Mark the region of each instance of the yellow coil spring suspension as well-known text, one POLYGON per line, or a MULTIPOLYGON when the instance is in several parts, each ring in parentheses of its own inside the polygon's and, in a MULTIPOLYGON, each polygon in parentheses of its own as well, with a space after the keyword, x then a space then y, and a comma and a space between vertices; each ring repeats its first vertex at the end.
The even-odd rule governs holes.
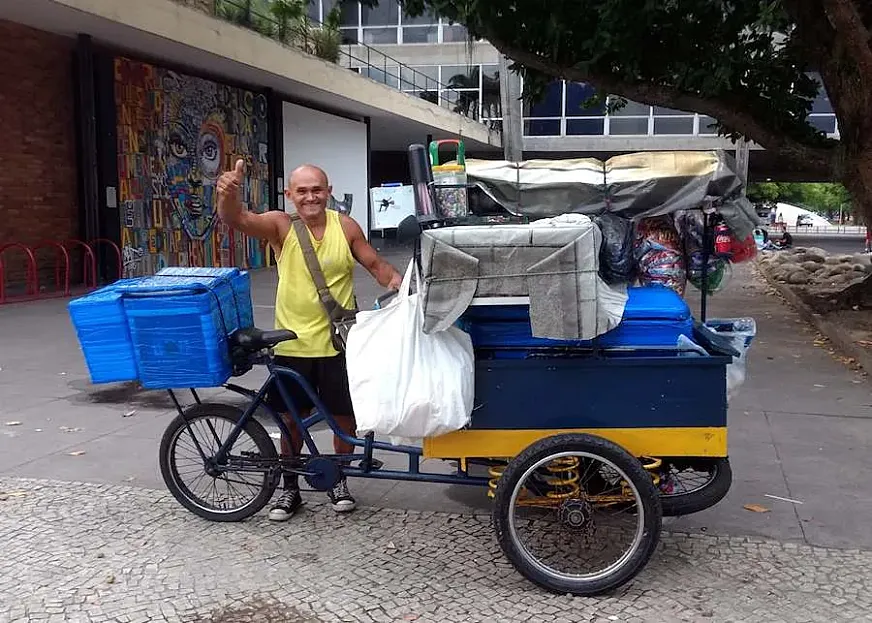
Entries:
MULTIPOLYGON (((546 492, 546 497, 556 501, 578 496, 580 489, 579 459, 575 457, 562 457, 552 461, 545 468, 549 473, 545 480, 553 489, 546 492)), ((659 487, 660 481, 660 475, 659 471, 662 466, 662 459, 650 457, 640 457, 641 466, 651 475, 655 487, 659 487)), ((498 483, 507 466, 503 465, 493 465, 488 468, 489 481, 487 494, 489 498, 494 498, 498 483)), ((621 487, 623 496, 630 496, 631 492, 626 482, 621 481, 621 487)), ((519 501, 523 502, 523 498, 533 499, 525 489, 519 501)))
MULTIPOLYGON (((578 469, 579 459, 575 457, 561 457, 552 461, 544 468, 549 474, 543 477, 549 488, 544 497, 555 501, 578 496, 580 474, 578 469)), ((499 481, 506 468, 506 465, 495 465, 489 467, 488 497, 493 498, 499 481)), ((525 488, 518 502, 523 503, 524 499, 535 499, 525 488)))

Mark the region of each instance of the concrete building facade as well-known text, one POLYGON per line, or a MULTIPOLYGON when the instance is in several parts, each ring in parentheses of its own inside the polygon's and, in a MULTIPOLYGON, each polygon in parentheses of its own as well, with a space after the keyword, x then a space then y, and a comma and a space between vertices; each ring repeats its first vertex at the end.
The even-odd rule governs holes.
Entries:
MULTIPOLYGON (((282 195, 287 170, 313 159, 331 173, 336 198, 353 197, 352 215, 369 231, 369 187, 377 183, 377 153, 400 153, 412 142, 461 137, 474 152, 501 153, 500 134, 470 115, 464 115, 360 75, 339 62, 326 60, 217 17, 213 0, 140 0, 120 3, 115 0, 4 0, 0 5, 0 75, 6 84, 0 97, 0 118, 7 129, 0 183, 0 270, 7 285, 27 270, 26 252, 2 246, 14 242, 37 250, 42 289, 54 267, 47 253, 69 254, 78 272, 81 267, 80 241, 99 249, 101 277, 116 278, 119 272, 109 247, 116 245, 124 276, 150 273, 169 265, 262 267, 272 259, 262 244, 227 229, 216 216, 215 181, 238 157, 247 161, 246 199, 251 210, 285 209, 282 195)), ((383 54, 366 47, 371 67, 387 64, 383 54)))

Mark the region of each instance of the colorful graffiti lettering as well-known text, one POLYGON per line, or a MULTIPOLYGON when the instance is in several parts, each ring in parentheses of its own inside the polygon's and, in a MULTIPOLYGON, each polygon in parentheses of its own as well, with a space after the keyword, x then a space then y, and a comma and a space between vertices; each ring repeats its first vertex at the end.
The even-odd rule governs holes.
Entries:
POLYGON ((115 99, 117 115, 118 173, 125 275, 147 274, 168 265, 261 267, 265 265, 265 245, 224 227, 218 220, 215 189, 216 179, 240 157, 247 162, 248 177, 243 189, 243 198, 250 211, 263 212, 268 209, 269 191, 267 116, 266 98, 261 95, 124 58, 115 58, 115 99))

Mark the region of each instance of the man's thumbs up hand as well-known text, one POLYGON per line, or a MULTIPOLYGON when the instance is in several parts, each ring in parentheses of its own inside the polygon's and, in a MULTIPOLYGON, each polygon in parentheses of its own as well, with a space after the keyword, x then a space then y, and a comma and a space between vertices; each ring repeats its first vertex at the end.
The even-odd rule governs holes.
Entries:
POLYGON ((217 181, 217 189, 219 202, 228 199, 232 201, 237 201, 239 189, 243 182, 245 173, 245 164, 243 159, 238 159, 235 164, 235 168, 222 174, 217 181))
POLYGON ((245 164, 243 159, 238 159, 235 164, 235 167, 234 171, 237 182, 241 183, 243 180, 245 172, 245 164))

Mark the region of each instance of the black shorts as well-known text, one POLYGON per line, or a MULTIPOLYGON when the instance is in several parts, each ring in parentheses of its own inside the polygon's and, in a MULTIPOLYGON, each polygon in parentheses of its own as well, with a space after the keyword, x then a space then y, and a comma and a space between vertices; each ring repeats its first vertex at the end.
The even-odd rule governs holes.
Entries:
MULTIPOLYGON (((344 353, 330 357, 304 358, 299 357, 275 356, 275 365, 293 369, 304 377, 331 415, 353 416, 353 408, 350 396, 345 358, 344 353)), ((279 376, 275 382, 282 382, 295 406, 304 413, 312 409, 314 405, 305 390, 291 378, 279 376)), ((266 403, 279 414, 288 410, 275 384, 266 394, 266 403)))

